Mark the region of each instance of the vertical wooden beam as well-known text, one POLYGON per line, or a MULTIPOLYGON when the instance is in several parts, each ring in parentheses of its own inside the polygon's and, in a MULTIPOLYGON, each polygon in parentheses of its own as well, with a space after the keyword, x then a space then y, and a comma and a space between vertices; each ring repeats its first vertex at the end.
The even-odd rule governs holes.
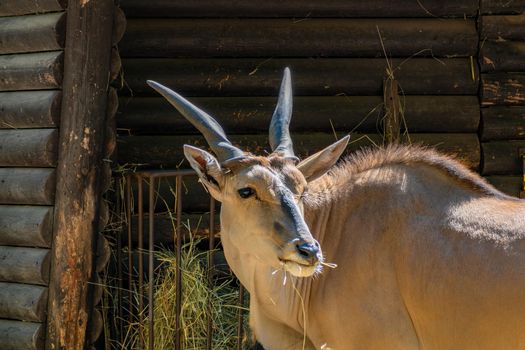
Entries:
POLYGON ((90 315, 90 287, 89 282, 93 277, 101 195, 100 180, 104 150, 105 119, 109 80, 112 32, 114 8, 113 0, 68 0, 64 66, 63 94, 60 129, 59 156, 57 171, 57 180, 51 277, 49 292, 48 317, 46 348, 50 349, 79 350, 86 347, 86 330, 90 315))

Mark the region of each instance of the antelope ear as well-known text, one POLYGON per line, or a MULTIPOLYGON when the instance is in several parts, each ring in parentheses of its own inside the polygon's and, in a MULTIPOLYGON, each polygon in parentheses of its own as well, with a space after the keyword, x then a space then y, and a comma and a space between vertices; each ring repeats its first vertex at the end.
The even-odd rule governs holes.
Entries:
POLYGON ((200 149, 189 145, 184 145, 184 154, 191 166, 197 173, 200 180, 205 186, 213 197, 220 202, 222 195, 221 186, 223 183, 223 174, 219 163, 214 156, 206 151, 200 149))
POLYGON ((300 170, 305 178, 309 182, 318 178, 328 171, 338 160, 348 144, 350 137, 348 134, 347 136, 303 160, 297 165, 298 170, 300 170))

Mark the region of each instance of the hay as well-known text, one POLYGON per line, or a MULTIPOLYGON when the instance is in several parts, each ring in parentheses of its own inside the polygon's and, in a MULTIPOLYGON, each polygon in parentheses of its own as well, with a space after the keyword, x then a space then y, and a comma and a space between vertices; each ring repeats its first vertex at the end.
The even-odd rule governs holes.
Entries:
MULTIPOLYGON (((239 291, 233 278, 224 280, 218 284, 210 287, 207 274, 207 252, 197 250, 197 242, 192 240, 183 247, 182 254, 181 339, 182 348, 188 350, 205 349, 207 340, 208 301, 211 300, 211 305, 213 324, 213 349, 235 349, 237 342, 237 326, 239 291)), ((176 330, 175 324, 176 286, 176 279, 177 269, 175 252, 167 250, 161 250, 155 253, 162 264, 155 279, 154 308, 154 350, 174 349, 176 330)), ((147 345, 148 333, 148 326, 147 310, 143 310, 144 322, 142 326, 135 324, 129 326, 128 340, 124 342, 123 348, 139 349, 140 339, 147 345)))

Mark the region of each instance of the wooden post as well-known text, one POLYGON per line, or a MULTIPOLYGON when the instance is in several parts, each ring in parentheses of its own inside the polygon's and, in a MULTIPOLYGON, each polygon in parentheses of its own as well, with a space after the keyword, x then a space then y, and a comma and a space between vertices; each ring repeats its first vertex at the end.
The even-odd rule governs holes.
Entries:
POLYGON ((62 108, 61 116, 56 197, 54 219, 54 235, 49 295, 46 349, 80 350, 86 347, 87 326, 90 321, 91 288, 89 282, 93 279, 101 194, 100 183, 104 143, 106 107, 109 81, 114 4, 112 0, 77 1, 69 0, 67 15, 62 108))

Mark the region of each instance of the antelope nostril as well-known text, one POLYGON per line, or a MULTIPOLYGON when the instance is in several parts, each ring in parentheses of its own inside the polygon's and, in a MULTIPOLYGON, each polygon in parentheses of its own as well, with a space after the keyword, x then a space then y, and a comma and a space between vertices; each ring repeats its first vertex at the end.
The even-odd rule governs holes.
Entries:
POLYGON ((318 247, 314 244, 305 243, 296 245, 297 252, 303 257, 310 260, 314 259, 319 251, 318 247))

